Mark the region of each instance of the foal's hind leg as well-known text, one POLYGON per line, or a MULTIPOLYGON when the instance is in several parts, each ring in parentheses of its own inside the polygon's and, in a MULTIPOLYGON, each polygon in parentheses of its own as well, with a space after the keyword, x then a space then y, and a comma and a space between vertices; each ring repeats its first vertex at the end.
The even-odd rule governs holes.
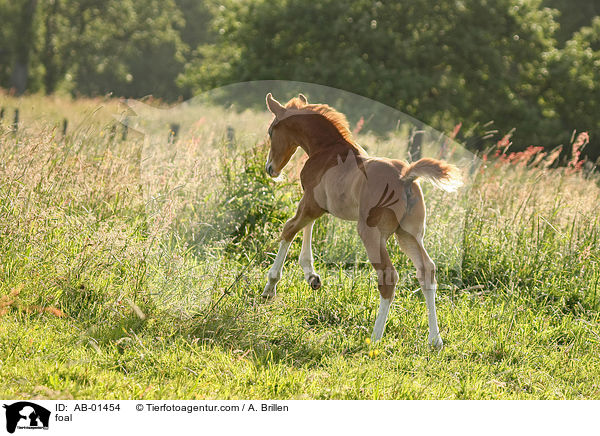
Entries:
POLYGON ((321 287, 321 281, 319 275, 315 272, 312 251, 312 232, 314 221, 312 221, 303 228, 303 239, 301 251, 299 257, 299 263, 303 270, 305 279, 311 287, 312 289, 316 290, 321 287))
POLYGON ((398 280, 398 275, 389 257, 386 246, 386 242, 390 235, 382 232, 376 227, 372 227, 363 222, 358 224, 358 231, 366 249, 369 259, 377 274, 378 278, 378 287, 380 294, 380 304, 371 339, 375 342, 381 339, 384 332, 386 323, 390 308, 394 298, 395 290, 395 286, 398 280))
POLYGON ((430 345, 436 348, 442 348, 443 343, 438 326, 435 301, 435 297, 437 286, 435 274, 435 265, 429 256, 423 245, 422 232, 418 232, 416 236, 399 228, 396 232, 396 237, 401 248, 406 255, 411 259, 417 270, 417 277, 420 283, 427 305, 429 330, 428 341, 430 345))

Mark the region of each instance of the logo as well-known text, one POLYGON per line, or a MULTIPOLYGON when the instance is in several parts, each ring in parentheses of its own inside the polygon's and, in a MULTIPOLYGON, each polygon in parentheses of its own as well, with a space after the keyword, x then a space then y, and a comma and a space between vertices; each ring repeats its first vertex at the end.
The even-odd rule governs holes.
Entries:
POLYGON ((50 416, 50 411, 34 403, 22 401, 3 406, 6 410, 6 428, 9 433, 14 433, 16 429, 48 429, 50 416))

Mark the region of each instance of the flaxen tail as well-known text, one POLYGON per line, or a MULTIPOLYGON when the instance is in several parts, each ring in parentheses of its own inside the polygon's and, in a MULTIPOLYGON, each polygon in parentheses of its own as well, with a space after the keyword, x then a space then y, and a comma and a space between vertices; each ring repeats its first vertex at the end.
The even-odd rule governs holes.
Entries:
POLYGON ((401 178, 402 181, 413 181, 420 177, 428 180, 439 188, 447 192, 455 192, 463 183, 460 171, 456 166, 440 160, 429 158, 422 158, 404 168, 401 178))

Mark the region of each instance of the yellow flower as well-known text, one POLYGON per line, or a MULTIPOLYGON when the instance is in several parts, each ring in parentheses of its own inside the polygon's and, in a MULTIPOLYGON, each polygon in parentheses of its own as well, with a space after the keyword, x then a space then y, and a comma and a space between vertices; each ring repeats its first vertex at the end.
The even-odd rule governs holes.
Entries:
POLYGON ((371 341, 370 338, 366 338, 365 341, 366 344, 369 345, 370 345, 371 341))
POLYGON ((368 356, 371 358, 375 357, 374 356, 374 354, 373 350, 372 350, 368 352, 368 356))
POLYGON ((374 350, 373 351, 374 356, 378 356, 380 354, 380 350, 376 350, 378 349, 374 350))

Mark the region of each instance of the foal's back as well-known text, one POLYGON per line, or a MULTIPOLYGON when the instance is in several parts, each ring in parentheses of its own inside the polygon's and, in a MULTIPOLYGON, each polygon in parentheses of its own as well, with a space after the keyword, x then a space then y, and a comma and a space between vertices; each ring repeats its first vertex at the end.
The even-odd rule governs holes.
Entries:
POLYGON ((373 157, 347 150, 343 153, 332 150, 332 153, 322 154, 308 160, 301 176, 305 191, 311 193, 314 200, 322 209, 335 216, 345 220, 366 222, 388 233, 395 232, 409 210, 424 211, 423 197, 419 185, 412 180, 408 181, 402 180, 402 175, 409 165, 401 160, 373 157))

